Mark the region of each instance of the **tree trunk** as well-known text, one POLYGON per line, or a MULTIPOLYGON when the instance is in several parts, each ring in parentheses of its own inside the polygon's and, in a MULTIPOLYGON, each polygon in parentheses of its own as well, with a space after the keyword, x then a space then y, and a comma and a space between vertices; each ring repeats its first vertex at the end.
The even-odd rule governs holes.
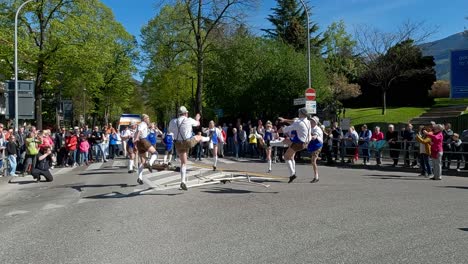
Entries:
POLYGON ((42 86, 44 82, 44 75, 43 71, 44 67, 43 62, 38 62, 38 68, 36 77, 35 90, 35 112, 36 126, 38 130, 42 130, 42 86))
POLYGON ((385 88, 382 92, 382 115, 385 115, 386 113, 386 90, 385 88))

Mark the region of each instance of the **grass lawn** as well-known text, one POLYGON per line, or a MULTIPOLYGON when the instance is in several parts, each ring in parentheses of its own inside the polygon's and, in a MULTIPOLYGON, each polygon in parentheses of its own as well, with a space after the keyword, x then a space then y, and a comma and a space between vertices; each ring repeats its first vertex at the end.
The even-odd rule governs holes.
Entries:
POLYGON ((398 108, 387 108, 386 115, 381 115, 381 108, 366 108, 354 109, 346 108, 346 118, 351 118, 351 124, 354 125, 360 124, 379 123, 406 123, 413 118, 417 117, 426 112, 430 108, 406 107, 402 107, 398 108))
POLYGON ((441 98, 437 98, 435 99, 436 105, 435 103, 434 107, 443 107, 457 105, 467 105, 468 107, 468 98, 460 99, 441 98))

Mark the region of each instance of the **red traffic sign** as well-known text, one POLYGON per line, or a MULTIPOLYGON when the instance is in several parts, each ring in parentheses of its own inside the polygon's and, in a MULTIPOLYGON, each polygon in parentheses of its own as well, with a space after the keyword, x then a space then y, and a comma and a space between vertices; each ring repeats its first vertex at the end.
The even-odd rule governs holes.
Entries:
POLYGON ((306 89, 305 94, 306 100, 310 100, 314 101, 316 98, 316 93, 315 89, 311 88, 307 88, 309 89, 306 89))

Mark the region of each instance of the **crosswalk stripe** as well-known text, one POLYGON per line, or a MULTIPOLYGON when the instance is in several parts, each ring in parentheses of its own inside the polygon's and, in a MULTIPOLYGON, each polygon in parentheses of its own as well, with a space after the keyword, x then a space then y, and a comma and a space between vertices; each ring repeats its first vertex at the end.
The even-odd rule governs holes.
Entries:
POLYGON ((219 161, 227 164, 232 164, 236 163, 236 161, 228 160, 230 159, 220 158, 219 161))
POLYGON ((65 168, 61 168, 58 170, 53 172, 53 174, 57 175, 61 174, 65 174, 65 173, 69 172, 75 168, 67 167, 65 168))
POLYGON ((86 171, 91 170, 96 170, 100 168, 103 164, 104 163, 94 163, 90 165, 85 169, 86 171))

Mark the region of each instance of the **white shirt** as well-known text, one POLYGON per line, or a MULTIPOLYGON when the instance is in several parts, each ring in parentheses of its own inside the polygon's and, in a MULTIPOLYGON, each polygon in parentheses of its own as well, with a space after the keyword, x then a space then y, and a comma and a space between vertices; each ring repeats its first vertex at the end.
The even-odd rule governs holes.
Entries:
POLYGON ((121 138, 127 138, 123 141, 128 141, 128 140, 131 136, 131 134, 130 129, 126 129, 122 131, 121 134, 121 138))
MULTIPOLYGON (((306 143, 310 142, 311 136, 310 138, 311 128, 310 122, 307 118, 303 118, 301 119, 295 119, 295 121, 289 126, 284 127, 283 130, 284 133, 288 133, 294 130, 296 130, 298 139, 303 142, 306 143)), ((322 135, 322 141, 323 139, 323 133, 322 135)))
POLYGON ((322 143, 323 143, 323 133, 322 129, 318 126, 314 126, 316 127, 311 128, 311 133, 313 136, 316 135, 318 140, 322 143))
POLYGON ((181 117, 173 119, 170 121, 168 131, 174 135, 174 140, 178 141, 190 139, 192 137, 192 133, 193 131, 192 127, 197 126, 199 126, 199 122, 192 118, 184 117, 186 116, 181 116, 181 117))
POLYGON ((140 134, 139 135, 140 139, 147 138, 147 137, 149 133, 148 124, 147 126, 146 122, 141 122, 138 126, 138 130, 140 134))

